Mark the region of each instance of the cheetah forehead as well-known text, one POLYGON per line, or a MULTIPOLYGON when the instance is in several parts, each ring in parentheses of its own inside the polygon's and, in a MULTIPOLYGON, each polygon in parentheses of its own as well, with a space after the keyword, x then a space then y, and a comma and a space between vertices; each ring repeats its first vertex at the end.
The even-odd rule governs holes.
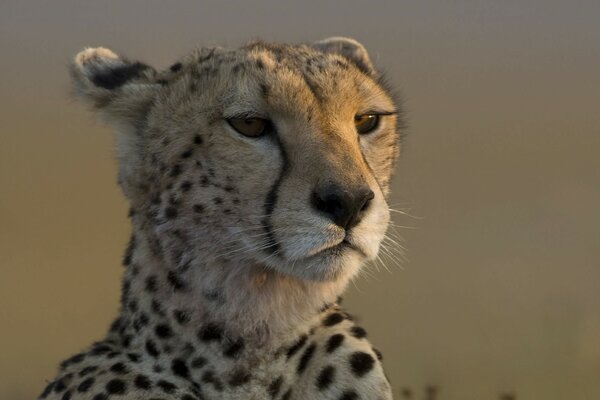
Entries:
POLYGON ((304 45, 289 45, 255 42, 238 49, 212 48, 202 48, 194 51, 174 64, 167 70, 159 74, 158 80, 168 87, 168 95, 189 98, 189 91, 205 90, 211 92, 211 97, 197 98, 207 103, 221 102, 221 108, 231 105, 239 105, 240 112, 252 110, 257 98, 266 103, 277 103, 278 108, 292 112, 298 111, 298 105, 312 104, 318 108, 325 108, 326 104, 352 101, 364 104, 362 111, 384 110, 389 112, 395 108, 392 97, 387 89, 380 83, 381 77, 373 68, 366 51, 357 56, 357 49, 349 56, 335 48, 304 45))

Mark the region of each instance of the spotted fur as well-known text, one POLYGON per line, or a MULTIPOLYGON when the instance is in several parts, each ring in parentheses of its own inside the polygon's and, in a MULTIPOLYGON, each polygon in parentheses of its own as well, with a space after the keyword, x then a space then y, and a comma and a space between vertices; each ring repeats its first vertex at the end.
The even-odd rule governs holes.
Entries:
POLYGON ((56 400, 245 399, 391 399, 390 387, 382 369, 381 354, 370 345, 364 328, 357 326, 336 300, 365 261, 375 258, 389 220, 387 198, 392 167, 398 152, 398 110, 363 46, 350 38, 332 38, 309 45, 287 45, 256 42, 238 49, 198 49, 161 72, 141 62, 132 62, 104 48, 87 49, 78 54, 70 69, 77 94, 117 129, 120 185, 131 204, 133 233, 126 251, 121 311, 105 338, 62 363, 57 377, 48 383, 40 398, 56 400), (333 186, 335 190, 334 208, 343 205, 339 196, 353 200, 361 189, 372 196, 357 207, 353 226, 343 226, 332 216, 334 211, 315 202, 315 194, 328 201, 333 186), (269 131, 257 138, 243 136, 227 122, 228 118, 263 118, 269 121, 269 131), (353 121, 356 114, 382 113, 378 128, 367 135, 358 135, 353 121))

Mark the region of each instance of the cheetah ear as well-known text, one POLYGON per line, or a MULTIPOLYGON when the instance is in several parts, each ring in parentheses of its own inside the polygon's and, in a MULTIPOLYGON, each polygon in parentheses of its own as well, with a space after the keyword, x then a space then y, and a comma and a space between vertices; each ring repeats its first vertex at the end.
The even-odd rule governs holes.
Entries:
POLYGON ((315 42, 312 46, 323 52, 340 54, 352 62, 363 72, 368 75, 375 75, 376 71, 371 61, 367 51, 363 45, 354 39, 345 37, 331 37, 326 39, 315 42))
POLYGON ((160 85, 155 82, 156 71, 151 67, 140 62, 133 62, 120 57, 109 49, 99 47, 97 48, 87 48, 76 55, 70 69, 76 95, 91 105, 110 120, 117 120, 114 122, 134 122, 143 115, 160 85))

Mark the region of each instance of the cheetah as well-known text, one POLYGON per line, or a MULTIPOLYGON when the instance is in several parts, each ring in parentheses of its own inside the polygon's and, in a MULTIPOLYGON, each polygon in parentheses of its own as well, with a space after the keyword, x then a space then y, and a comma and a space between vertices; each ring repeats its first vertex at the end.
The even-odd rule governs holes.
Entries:
POLYGON ((390 218, 387 202, 391 173, 400 148, 400 117, 398 104, 371 61, 363 45, 351 38, 335 37, 309 44, 291 45, 256 41, 236 49, 200 48, 162 71, 120 56, 105 48, 88 48, 77 54, 70 68, 75 94, 116 129, 118 182, 131 206, 132 235, 125 254, 120 314, 112 324, 105 338, 61 363, 57 377, 48 383, 39 399, 64 400, 236 400, 265 399, 288 400, 384 400, 392 398, 390 385, 383 370, 381 353, 368 342, 366 333, 340 305, 338 298, 364 263, 375 258, 390 218))

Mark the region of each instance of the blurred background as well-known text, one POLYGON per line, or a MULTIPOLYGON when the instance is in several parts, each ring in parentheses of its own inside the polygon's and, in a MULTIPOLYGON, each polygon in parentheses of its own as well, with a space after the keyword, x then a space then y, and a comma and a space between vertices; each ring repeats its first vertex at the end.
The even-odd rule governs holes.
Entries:
POLYGON ((18 1, 0 1, 0 369, 0 400, 35 399, 62 359, 103 336, 118 307, 122 255, 128 236, 127 206, 117 186, 113 133, 68 96, 67 63, 82 47, 102 45, 163 69, 195 46, 238 46, 252 38, 301 43, 339 34, 358 38, 403 94, 409 128, 393 187, 392 207, 408 214, 394 213, 397 232, 403 237, 407 260, 399 264, 387 259, 388 270, 373 267, 350 288, 344 304, 368 329, 371 340, 383 351, 385 364, 397 398, 453 400, 464 399, 545 399, 591 400, 600 398, 600 8, 599 1, 319 1, 285 2, 273 0, 241 1, 18 1))

